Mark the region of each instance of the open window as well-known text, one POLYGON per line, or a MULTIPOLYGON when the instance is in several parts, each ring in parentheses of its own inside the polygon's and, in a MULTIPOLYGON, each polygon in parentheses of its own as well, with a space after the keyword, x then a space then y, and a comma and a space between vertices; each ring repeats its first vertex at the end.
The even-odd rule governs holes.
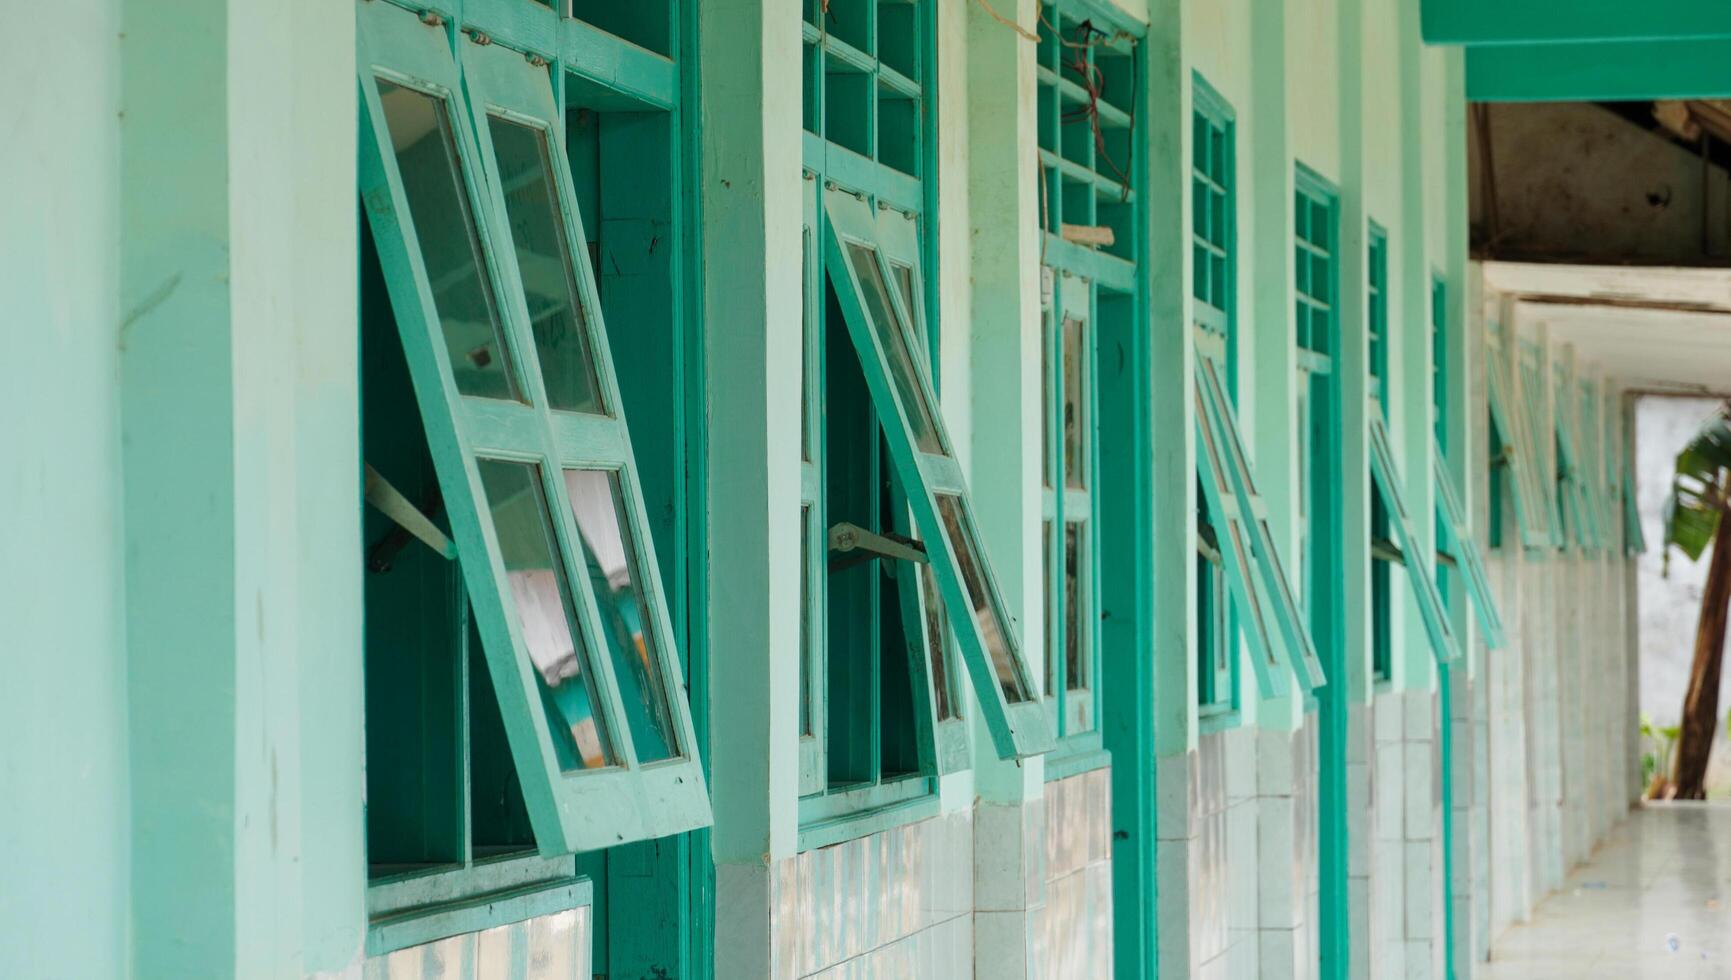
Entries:
POLYGON ((1558 489, 1566 526, 1573 534, 1575 543, 1583 549, 1599 549, 1603 541, 1597 510, 1592 503, 1587 474, 1592 471, 1580 454, 1574 426, 1569 384, 1565 372, 1557 371, 1553 407, 1558 489))
POLYGON ((1451 556, 1466 581, 1469 595, 1488 646, 1498 648, 1504 646, 1505 634, 1479 548, 1468 527, 1463 506, 1453 486, 1441 445, 1433 440, 1433 460, 1438 507, 1445 524, 1439 535, 1438 550, 1451 556))
POLYGON ((1494 345, 1490 349, 1487 389, 1490 419, 1500 454, 1490 462, 1493 467, 1501 466, 1506 476, 1505 484, 1512 489, 1511 497, 1518 531, 1523 545, 1529 548, 1546 548, 1553 543, 1552 509, 1547 500, 1541 476, 1543 471, 1528 423, 1527 413, 1515 409, 1508 395, 1500 349, 1494 345))
POLYGON ((924 360, 915 353, 919 340, 885 248, 878 222, 864 199, 832 188, 823 200, 831 231, 823 240, 824 263, 860 363, 902 488, 938 594, 948 615, 999 756, 1021 757, 1050 751, 1054 738, 1014 625, 1007 612, 975 525, 969 494, 933 396, 924 360))
POLYGON ((491 688, 537 846, 546 856, 593 849, 704 827, 711 816, 669 615, 566 157, 563 128, 547 65, 505 48, 465 42, 461 67, 453 60, 447 33, 388 3, 360 5, 361 196, 393 310, 491 688))
POLYGON ((1386 424, 1379 412, 1370 416, 1369 439, 1372 477, 1400 551, 1413 559, 1400 562, 1405 569, 1436 659, 1441 663, 1452 663, 1460 657, 1460 647, 1445 611, 1442 598, 1428 561, 1417 560, 1423 552, 1417 546, 1417 534, 1396 467, 1386 424))
POLYGON ((1226 531, 1221 549, 1235 599, 1253 622, 1249 631, 1258 649, 1253 661, 1257 665, 1258 681, 1265 697, 1280 693, 1276 674, 1281 652, 1305 691, 1314 690, 1327 681, 1275 545, 1264 502, 1257 489, 1253 473, 1224 384, 1213 359, 1203 356, 1196 358, 1195 375, 1198 436, 1198 466, 1210 511, 1219 518, 1215 532, 1226 531))

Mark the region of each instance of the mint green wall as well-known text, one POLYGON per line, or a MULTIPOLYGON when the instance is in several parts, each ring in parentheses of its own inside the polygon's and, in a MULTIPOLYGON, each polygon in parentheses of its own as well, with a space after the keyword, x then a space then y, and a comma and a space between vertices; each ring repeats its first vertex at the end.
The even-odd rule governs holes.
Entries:
POLYGON ((41 11, 33 23, 51 43, 19 45, 0 65, 7 130, 0 140, 0 165, 15 187, 0 203, 0 275, 12 368, 0 399, 6 418, 0 504, 14 521, 0 575, 0 615, 8 624, 7 683, 0 688, 7 752, 0 770, 0 845, 14 862, 0 893, 0 976, 296 976, 357 963, 365 924, 361 782, 355 345, 352 6, 343 0, 264 6, 205 0, 177 5, 172 18, 154 3, 86 0, 41 11))
POLYGON ((0 887, 0 976, 120 977, 126 970, 128 858, 126 667, 120 645, 122 625, 119 394, 118 224, 119 0, 83 0, 34 11, 30 24, 45 42, 14 44, 0 63, 0 164, 9 186, 0 200, 0 279, 7 364, 0 402, 0 511, 8 515, 4 560, 0 560, 0 620, 6 623, 4 683, 0 683, 0 800, 0 849, 11 865, 0 887))

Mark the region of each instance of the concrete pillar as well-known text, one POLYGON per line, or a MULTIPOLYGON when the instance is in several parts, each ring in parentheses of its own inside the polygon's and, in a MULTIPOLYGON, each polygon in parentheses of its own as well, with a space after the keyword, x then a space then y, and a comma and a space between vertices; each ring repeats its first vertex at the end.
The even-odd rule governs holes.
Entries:
POLYGON ((337 0, 273 6, 194 0, 167 14, 158 3, 127 2, 122 17, 120 373, 133 835, 133 972, 150 976, 300 974, 358 963, 365 921, 362 824, 361 609, 357 400, 354 50, 352 7, 337 0))
POLYGON ((729 465, 715 468, 708 489, 710 511, 729 518, 708 523, 708 554, 729 558, 714 564, 709 620, 711 761, 717 908, 715 967, 719 979, 774 976, 774 878, 797 848, 799 669, 801 282, 801 21, 798 0, 719 0, 700 7, 703 222, 709 453, 729 465))

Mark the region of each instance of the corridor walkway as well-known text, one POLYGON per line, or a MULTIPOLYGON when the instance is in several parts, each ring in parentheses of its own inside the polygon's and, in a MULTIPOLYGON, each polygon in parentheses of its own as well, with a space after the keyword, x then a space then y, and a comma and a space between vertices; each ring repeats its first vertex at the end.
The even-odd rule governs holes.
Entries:
POLYGON ((1570 875, 1563 888, 1540 904, 1531 923, 1511 928, 1493 944, 1490 962, 1478 974, 1486 980, 1546 979, 1631 980, 1638 978, 1731 978, 1731 804, 1674 804, 1637 810, 1611 834, 1589 862, 1570 875))

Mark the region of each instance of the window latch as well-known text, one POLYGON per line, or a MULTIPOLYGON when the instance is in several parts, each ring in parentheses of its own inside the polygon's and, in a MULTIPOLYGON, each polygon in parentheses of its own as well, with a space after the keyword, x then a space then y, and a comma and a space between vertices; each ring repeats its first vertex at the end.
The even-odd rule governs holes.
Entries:
POLYGON ((828 532, 829 552, 831 556, 828 568, 833 572, 877 559, 902 560, 918 563, 927 563, 929 559, 923 542, 894 532, 876 533, 848 522, 842 522, 831 526, 828 532))
POLYGON ((368 567, 377 573, 388 570, 395 555, 407 541, 407 535, 420 540, 442 557, 453 560, 456 556, 455 546, 422 510, 418 508, 368 464, 364 464, 364 500, 397 525, 399 529, 379 543, 369 556, 368 567))

